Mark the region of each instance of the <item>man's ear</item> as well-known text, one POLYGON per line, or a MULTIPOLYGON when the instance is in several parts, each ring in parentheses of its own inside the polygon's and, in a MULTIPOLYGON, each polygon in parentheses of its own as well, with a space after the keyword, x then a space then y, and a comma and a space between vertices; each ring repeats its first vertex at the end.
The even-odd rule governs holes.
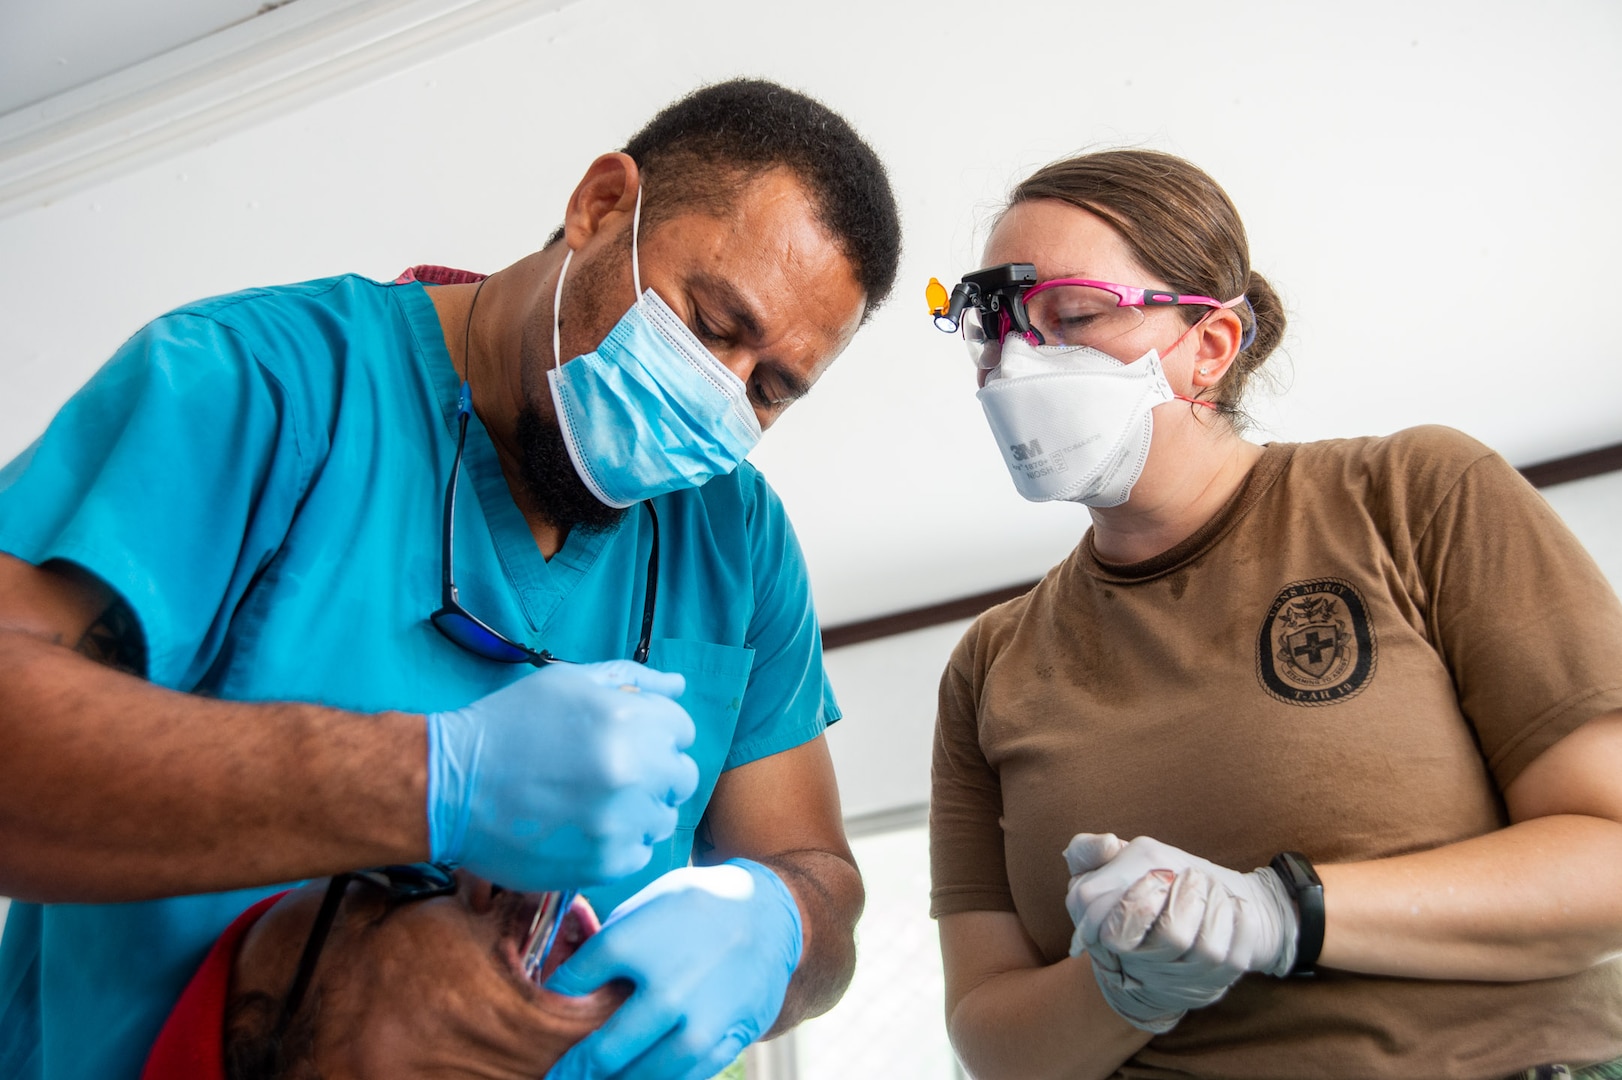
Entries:
POLYGON ((630 214, 634 209, 640 182, 640 174, 636 162, 623 152, 603 154, 593 161, 571 196, 567 205, 564 224, 564 239, 570 249, 580 251, 603 230, 605 221, 617 213, 630 214))

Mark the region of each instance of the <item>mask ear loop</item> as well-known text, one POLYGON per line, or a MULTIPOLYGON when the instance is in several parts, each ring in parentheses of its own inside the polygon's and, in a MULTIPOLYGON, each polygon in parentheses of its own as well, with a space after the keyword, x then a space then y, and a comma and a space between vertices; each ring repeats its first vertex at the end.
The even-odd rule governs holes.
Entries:
MULTIPOLYGON (((554 369, 561 365, 561 353, 559 325, 561 298, 563 283, 573 255, 573 248, 568 248, 560 270, 554 293, 552 340, 554 359, 554 369)), ((640 279, 638 253, 638 239, 642 190, 639 184, 633 218, 631 254, 633 281, 636 296, 639 301, 642 294, 640 279)))
MULTIPOLYGON (((560 268, 554 294, 552 340, 554 359, 554 370, 561 365, 561 351, 559 325, 561 297, 564 280, 573 255, 573 248, 568 248, 563 262, 560 268)), ((639 301, 642 294, 640 279, 638 253, 638 239, 642 190, 639 183, 633 219, 631 254, 633 281, 636 296, 639 301)))
POLYGON ((642 189, 639 182, 633 219, 631 253, 631 257, 635 295, 639 303, 643 293, 640 278, 639 268, 638 243, 640 216, 640 211, 642 203, 642 189))
POLYGON ((574 251, 569 247, 560 268, 554 294, 554 306, 552 336, 552 340, 554 359, 554 371, 561 365, 559 322, 562 287, 574 251))

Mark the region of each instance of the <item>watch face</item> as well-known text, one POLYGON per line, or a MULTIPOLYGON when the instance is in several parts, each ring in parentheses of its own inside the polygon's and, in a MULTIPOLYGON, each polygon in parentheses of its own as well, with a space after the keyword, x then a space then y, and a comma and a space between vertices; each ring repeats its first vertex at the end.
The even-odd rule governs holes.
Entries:
POLYGON ((1275 856, 1270 865, 1279 874, 1293 894, 1309 888, 1321 888, 1321 881, 1316 874, 1310 862, 1303 856, 1295 852, 1285 852, 1275 856))

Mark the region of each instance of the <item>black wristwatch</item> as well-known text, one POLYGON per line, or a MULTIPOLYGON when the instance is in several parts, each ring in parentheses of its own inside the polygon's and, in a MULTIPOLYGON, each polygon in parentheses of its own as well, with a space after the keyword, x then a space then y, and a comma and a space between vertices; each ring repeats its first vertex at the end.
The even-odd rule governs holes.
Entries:
POLYGON ((1301 853, 1291 851, 1275 855, 1268 865, 1279 877, 1296 904, 1298 915, 1298 936, 1295 960, 1290 972, 1291 976, 1309 976, 1315 974, 1315 965, 1322 947, 1325 928, 1325 914, 1322 883, 1309 860, 1301 853))

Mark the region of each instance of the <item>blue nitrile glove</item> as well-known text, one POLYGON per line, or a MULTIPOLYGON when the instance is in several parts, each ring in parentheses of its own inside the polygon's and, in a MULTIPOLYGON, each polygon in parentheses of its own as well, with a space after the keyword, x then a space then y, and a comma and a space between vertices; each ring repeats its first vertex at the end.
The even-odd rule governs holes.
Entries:
POLYGON ((682 868, 663 875, 615 909, 595 934, 549 978, 545 988, 569 995, 584 995, 616 978, 632 980, 636 989, 602 1027, 567 1052, 546 1076, 556 1080, 709 1080, 775 1022, 802 950, 802 926, 796 900, 773 870, 747 859, 733 859, 719 866, 682 868))
POLYGON ((684 751, 696 737, 692 719, 673 699, 684 691, 684 678, 626 661, 591 664, 553 663, 461 709, 428 715, 428 815, 432 860, 458 863, 484 877, 522 891, 574 888, 618 879, 647 865, 653 845, 675 832, 678 806, 696 791, 699 769, 684 751))

